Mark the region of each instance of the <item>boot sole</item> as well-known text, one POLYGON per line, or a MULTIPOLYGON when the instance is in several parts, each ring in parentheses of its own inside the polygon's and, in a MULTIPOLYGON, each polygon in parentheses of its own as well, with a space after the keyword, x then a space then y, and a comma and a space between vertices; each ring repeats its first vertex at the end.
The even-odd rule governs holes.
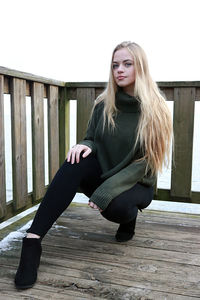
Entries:
POLYGON ((22 289, 22 290, 26 289, 31 288, 35 285, 34 284, 26 285, 22 285, 24 286, 16 285, 15 283, 15 287, 18 289, 22 289))
POLYGON ((116 237, 116 241, 119 242, 126 242, 132 239, 132 236, 131 238, 125 239, 117 239, 116 237))
POLYGON ((133 234, 129 236, 125 238, 126 237, 118 237, 116 234, 115 238, 117 242, 125 242, 131 240, 135 234, 133 234))

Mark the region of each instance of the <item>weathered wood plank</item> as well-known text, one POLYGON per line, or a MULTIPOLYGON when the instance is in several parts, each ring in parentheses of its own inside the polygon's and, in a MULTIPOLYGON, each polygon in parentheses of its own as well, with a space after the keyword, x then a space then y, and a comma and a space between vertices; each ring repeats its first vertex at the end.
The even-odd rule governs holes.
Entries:
MULTIPOLYGON (((147 226, 150 222, 152 226, 158 226, 159 224, 164 227, 162 228, 167 228, 167 230, 179 227, 185 232, 186 231, 192 231, 196 232, 196 230, 200 230, 200 216, 195 214, 180 213, 161 211, 154 211, 145 209, 142 213, 139 213, 138 218, 138 222, 147 226), (153 222, 152 219, 152 214, 153 216, 153 222)), ((200 243, 200 238, 199 240, 197 239, 200 243)))
POLYGON ((55 174, 59 167, 59 127, 58 106, 58 87, 53 86, 49 86, 48 91, 48 143, 49 143, 48 147, 49 151, 49 182, 51 182, 55 174))
MULTIPOLYGON (((136 220, 143 220, 147 222, 146 223, 150 222, 151 224, 151 218, 153 218, 152 223, 153 224, 165 224, 171 226, 179 225, 183 225, 183 229, 187 224, 191 224, 191 227, 195 229, 196 227, 200 227, 199 218, 200 220, 200 215, 196 214, 181 213, 177 212, 172 212, 168 211, 144 209, 143 211, 138 213, 138 219, 136 220)), ((61 218, 66 216, 66 217, 70 216, 70 219, 79 219, 76 212, 75 207, 81 208, 81 213, 80 220, 84 219, 87 220, 87 219, 92 220, 95 218, 99 219, 97 220, 102 220, 102 219, 106 221, 97 210, 91 209, 88 207, 87 203, 83 204, 84 203, 73 203, 72 202, 70 210, 69 207, 62 215, 58 220, 61 218)), ((113 223, 116 227, 117 224, 110 222, 109 223, 112 227, 113 223)))
MULTIPOLYGON (((138 222, 145 225, 148 227, 148 223, 151 223, 153 226, 157 224, 165 226, 168 229, 176 226, 180 226, 183 230, 192 227, 192 230, 200 229, 200 216, 195 214, 180 213, 154 210, 145 209, 141 214, 139 211, 137 221, 138 222)), ((67 219, 69 216, 71 220, 75 219, 86 220, 93 220, 96 218, 100 221, 105 220, 103 221, 107 222, 101 215, 98 211, 94 210, 90 210, 87 204, 73 203, 71 208, 66 210, 58 220, 58 221, 63 218, 67 219), (77 216, 76 210, 75 210, 74 206, 81 208, 81 216, 77 216)), ((109 222, 110 226, 117 226, 117 224, 109 222)))
MULTIPOLYGON (((195 254, 200 255, 200 246, 198 242, 192 241, 178 241, 174 238, 170 239, 161 239, 162 235, 172 234, 168 232, 162 233, 164 232, 159 232, 159 234, 154 234, 157 228, 152 227, 148 230, 139 224, 136 230, 136 234, 133 240, 129 242, 129 246, 140 247, 144 248, 148 248, 167 251, 171 251, 185 253, 195 254), (151 235, 149 234, 151 231, 151 235)), ((68 238, 72 238, 76 237, 85 240, 89 239, 94 242, 107 243, 111 244, 115 243, 114 236, 115 232, 114 228, 111 232, 106 226, 98 226, 100 230, 106 234, 98 234, 87 228, 84 232, 81 228, 81 226, 75 225, 73 226, 70 222, 71 226, 71 229, 66 229, 62 228, 63 233, 62 238, 63 242, 68 238)), ((51 233, 52 236, 56 236, 57 230, 55 233, 51 233)), ((60 230, 58 230, 60 238, 61 238, 60 230)), ((109 249, 112 251, 112 245, 109 249)), ((70 243, 67 240, 66 243, 70 243)), ((180 239, 182 235, 181 233, 180 239)))
MULTIPOLYGON (((174 201, 173 197, 171 197, 171 194, 169 189, 157 189, 156 193, 154 193, 154 198, 155 200, 168 201, 174 201)), ((191 191, 191 196, 189 202, 199 204, 200 204, 200 192, 197 192, 191 191)), ((177 198, 176 201, 179 202, 188 202, 185 198, 177 198)))
POLYGON ((68 100, 77 100, 77 88, 66 88, 66 92, 68 100))
POLYGON ((66 82, 65 86, 68 88, 77 88, 75 89, 82 88, 105 88, 107 83, 105 82, 66 82))
POLYGON ((199 87, 197 88, 196 89, 196 99, 194 100, 199 101, 200 101, 200 87, 199 87))
MULTIPOLYGON (((164 82, 162 81, 158 82, 157 83, 160 88, 169 88, 186 87, 200 87, 200 81, 166 81, 164 82)), ((66 85, 66 87, 81 88, 96 88, 94 87, 101 88, 105 88, 107 83, 108 82, 68 82, 64 85, 66 85)))
MULTIPOLYGON (((151 248, 150 249, 141 247, 136 247, 134 244, 134 240, 129 243, 129 247, 124 249, 119 250, 119 244, 114 242, 114 231, 113 234, 113 239, 109 241, 112 242, 113 240, 112 246, 106 247, 106 245, 103 245, 104 252, 102 249, 102 243, 104 240, 103 234, 99 242, 95 241, 90 241, 89 238, 86 240, 79 239, 79 235, 75 233, 74 229, 74 235, 70 234, 74 239, 73 243, 67 242, 67 249, 65 249, 66 256, 71 252, 73 252, 80 256, 81 255, 85 257, 89 257, 93 258, 97 254, 93 254, 94 249, 97 253, 101 253, 101 260, 105 261, 111 259, 110 255, 117 254, 120 250, 121 255, 118 257, 116 257, 116 262, 127 262, 127 258, 123 257, 128 257, 132 259, 143 259, 158 260, 167 263, 171 262, 179 264, 182 263, 193 266, 194 265, 200 267, 199 254, 184 253, 162 249, 163 250, 151 248), (111 251, 106 252, 109 248, 111 251)), ((65 238, 63 238, 63 246, 64 244, 65 238)), ((55 243, 55 237, 54 240, 55 243)))
POLYGON ((10 81, 8 77, 4 76, 3 75, 4 81, 4 94, 9 94, 10 92, 10 81))
POLYGON ((83 139, 85 135, 88 122, 88 121, 90 117, 91 111, 94 104, 95 96, 95 89, 93 88, 78 88, 77 91, 77 142, 78 142, 83 139))
MULTIPOLYGON (((140 260, 131 258, 127 255, 119 252, 122 257, 122 261, 115 261, 116 253, 113 252, 109 259, 105 261, 103 259, 105 251, 102 246, 102 252, 97 252, 96 249, 90 250, 94 252, 93 257, 85 256, 84 248, 82 260, 76 251, 70 253, 67 251, 65 256, 65 251, 68 247, 66 243, 66 247, 63 247, 63 253, 59 252, 56 258, 52 255, 51 248, 49 249, 45 244, 44 249, 44 258, 42 258, 42 262, 40 270, 43 273, 53 273, 52 269, 56 270, 56 275, 64 275, 69 278, 71 277, 83 279, 97 280, 103 284, 107 283, 139 287, 138 283, 144 286, 148 281, 148 287, 152 290, 158 290, 163 292, 167 292, 170 286, 175 294, 190 295, 196 296, 200 294, 198 286, 195 292, 193 286, 198 283, 198 278, 199 272, 198 268, 185 268, 177 264, 169 264, 169 269, 167 265, 155 260, 140 260), (151 284, 149 281, 149 276, 151 273, 151 284), (186 284, 188 277, 190 278, 189 282, 186 284), (186 286, 182 289, 183 282, 186 286)), ((120 245, 119 250, 122 249, 120 245)), ((55 247, 59 247, 57 244, 55 247)))
POLYGON ((104 90, 104 88, 95 88, 95 100, 104 90))
POLYGON ((1 74, 0 76, 0 218, 4 217, 6 213, 6 191, 5 172, 5 153, 4 126, 4 78, 1 74))
MULTIPOLYGON (((154 239, 165 241, 165 240, 170 241, 176 241, 177 237, 177 231, 175 231, 176 226, 168 226, 163 226, 160 224, 151 224, 151 227, 149 227, 149 224, 141 223, 138 220, 136 230, 136 236, 141 237, 139 238, 144 238, 151 241, 153 234, 154 239)), ((199 229, 195 229, 194 231, 187 230, 180 227, 181 229, 179 233, 179 237, 183 242, 187 243, 196 244, 196 247, 199 247, 200 241, 198 235, 199 229)), ((96 233, 99 239, 105 239, 103 238, 109 239, 110 242, 114 242, 114 234, 117 229, 117 225, 107 225, 105 224, 101 229, 104 234, 100 233, 96 233)), ((57 222, 59 226, 65 226, 73 228, 73 232, 75 232, 78 236, 81 234, 82 226, 82 222, 77 220, 71 220, 68 223, 67 220, 63 220, 63 218, 59 218, 57 222)), ((92 227, 91 229, 87 227, 84 232, 87 234, 93 232, 92 227)), ((94 218, 98 218, 95 215, 94 218)), ((104 222, 104 220, 101 221, 104 222)))
POLYGON ((200 192, 194 192, 192 191, 191 193, 192 197, 191 198, 193 203, 197 203, 200 204, 200 192))
POLYGON ((174 88, 164 88, 164 87, 161 89, 163 93, 164 93, 167 100, 172 101, 174 100, 174 88))
POLYGON ((27 165, 26 130, 26 84, 25 80, 18 79, 13 77, 11 84, 11 112, 12 120, 11 118, 12 126, 12 161, 13 183, 13 204, 15 211, 25 206, 27 201, 28 192, 27 191, 27 165))
POLYGON ((1 289, 2 293, 2 299, 0 295, 0 299, 4 300, 15 299, 22 299, 22 297, 40 297, 36 299, 44 300, 48 299, 71 300, 81 300, 88 299, 93 300, 108 299, 117 300, 128 299, 126 300, 137 299, 168 300, 196 300, 200 298, 175 294, 171 289, 165 293, 161 291, 151 291, 148 287, 122 286, 118 286, 117 283, 113 284, 109 283, 104 283, 93 280, 82 280, 77 278, 73 279, 72 277, 68 278, 65 276, 59 276, 57 282, 55 276, 53 279, 53 274, 44 273, 44 277, 39 273, 39 279, 40 283, 36 283, 33 289, 30 289, 22 291, 16 291, 13 285, 9 284, 7 277, 5 280, 1 279, 0 280, 1 289), (45 274, 47 278, 44 278, 45 274))
MULTIPOLYGON (((32 82, 30 81, 26 81, 26 96, 31 96, 31 94, 32 82)), ((48 96, 48 91, 47 90, 49 85, 44 85, 44 93, 43 98, 47 98, 48 96)))
MULTIPOLYGON (((148 211, 147 211, 138 216, 136 227, 136 233, 135 238, 139 237, 145 239, 147 244, 152 243, 152 238, 162 242, 163 246, 166 246, 165 242, 171 241, 172 242, 179 240, 184 243, 189 247, 195 248, 199 248, 200 241, 200 237, 198 233, 200 229, 196 224, 199 219, 198 217, 196 222, 192 223, 191 217, 188 222, 191 220, 191 224, 189 227, 186 222, 181 223, 181 219, 179 219, 179 222, 169 217, 170 213, 163 215, 163 221, 162 218, 162 213, 160 219, 156 218, 156 214, 148 211)), ((81 216, 76 216, 78 215, 74 212, 68 210, 57 220, 57 224, 68 228, 62 230, 67 234, 74 235, 80 238, 84 234, 89 234, 93 233, 93 239, 101 240, 103 241, 105 239, 111 243, 115 241, 114 238, 115 231, 117 230, 118 225, 107 221, 97 212, 93 211, 89 214, 88 209, 82 207, 81 212, 81 216), (82 222, 90 222, 91 226, 87 226, 83 232, 82 222), (97 225, 100 229, 94 233, 93 227, 94 229, 97 225)))
POLYGON ((172 169, 171 186, 171 196, 176 197, 180 197, 190 199, 191 195, 191 187, 192 165, 193 139, 194 115, 195 92, 195 88, 175 88, 174 93, 174 135, 175 139, 174 152, 174 160, 175 164, 172 169))
MULTIPOLYGON (((158 299, 156 296, 162 296, 167 293, 171 300, 175 296, 185 299, 190 296, 195 297, 199 297, 199 288, 191 278, 193 278, 189 269, 182 279, 182 272, 175 272, 176 266, 171 267, 171 270, 166 270, 167 276, 165 277, 165 265, 163 270, 161 266, 155 266, 153 261, 146 262, 132 261, 126 264, 117 262, 98 260, 100 254, 96 253, 96 259, 84 258, 82 260, 80 256, 76 256, 76 252, 69 255, 64 255, 64 248, 63 255, 60 253, 53 257, 51 251, 44 253, 45 258, 42 258, 37 282, 33 289, 28 290, 37 294, 38 290, 41 290, 41 295, 46 292, 48 287, 58 288, 58 292, 64 292, 65 295, 72 295, 77 296, 79 291, 83 293, 82 296, 99 296, 101 297, 108 296, 108 288, 113 297, 119 295, 119 300, 124 295, 129 288, 130 296, 135 296, 139 289, 140 296, 155 296, 152 299, 158 299), (197 288, 194 289, 195 284, 197 288)), ((4 279, 10 276, 15 270, 13 265, 6 267, 4 273, 0 271, 2 279, 0 280, 5 286, 4 279)), ((12 287, 8 285, 9 281, 7 279, 7 291, 12 292, 12 287)), ((194 272, 194 276, 198 274, 194 272)), ((198 282, 197 275, 196 282, 198 282)))
POLYGON ((78 291, 78 288, 72 285, 72 286, 65 284, 64 285, 61 281, 61 284, 57 283, 55 280, 50 283, 46 284, 46 280, 40 282, 42 283, 37 283, 34 288, 35 289, 29 289, 22 291, 23 290, 16 291, 15 286, 8 283, 8 279, 6 277, 7 281, 2 279, 0 279, 0 284, 1 292, 0 299, 4 300, 6 299, 10 300, 11 299, 22 299, 36 299, 43 300, 50 299, 55 300, 53 299, 64 300, 74 300, 93 299, 98 300, 103 298, 96 297, 94 298, 86 291, 78 291))
MULTIPOLYGON (((46 283, 53 282, 50 274, 54 275, 53 283, 58 286, 64 286, 60 280, 61 276, 67 278, 67 281, 72 280, 80 283, 80 280, 87 285, 86 280, 98 281, 103 285, 106 283, 118 284, 118 286, 133 286, 139 288, 143 288, 148 281, 148 290, 158 290, 163 292, 167 292, 170 286, 174 294, 190 295, 194 296, 200 294, 199 288, 194 289, 194 285, 198 282, 198 276, 200 269, 196 266, 188 266, 184 264, 177 264, 170 261, 167 263, 159 260, 159 256, 153 261, 151 257, 142 259, 134 258, 131 254, 139 250, 135 247, 130 251, 126 251, 130 248, 125 245, 116 245, 115 249, 107 243, 99 243, 98 250, 96 247, 96 242, 93 241, 93 246, 86 244, 90 239, 89 235, 85 246, 80 244, 79 248, 76 246, 74 251, 70 246, 71 244, 78 243, 78 239, 71 239, 63 240, 57 236, 52 239, 49 239, 49 244, 45 240, 43 244, 43 253, 38 281, 42 284, 44 277, 46 283), (151 274, 151 280, 148 279, 151 274)), ((11 265, 6 264, 8 270, 17 264, 13 259, 11 265)), ((148 249, 147 253, 152 250, 148 249)), ((7 275, 4 273, 2 277, 7 275)))
POLYGON ((70 98, 68 96, 67 89, 65 88, 60 88, 59 93, 59 157, 60 165, 62 165, 62 164, 66 158, 67 153, 69 149, 69 145, 70 129, 70 111, 69 102, 70 98))
MULTIPOLYGON (((12 79, 12 77, 4 76, 4 94, 10 94, 10 82, 12 79)), ((27 80, 26 83, 26 96, 31 96, 31 92, 32 82, 27 80)), ((44 98, 47 98, 47 89, 48 85, 45 85, 44 88, 44 98)))
POLYGON ((45 84, 49 84, 59 86, 65 86, 65 82, 47 78, 40 76, 35 75, 30 73, 23 72, 12 69, 7 68, 0 66, 0 74, 1 74, 17 78, 25 79, 31 81, 37 82, 45 84))
POLYGON ((43 104, 44 88, 44 84, 34 82, 32 88, 32 126, 33 134, 32 132, 33 146, 33 197, 34 201, 41 199, 43 197, 45 188, 45 183, 44 160, 44 111, 43 104))

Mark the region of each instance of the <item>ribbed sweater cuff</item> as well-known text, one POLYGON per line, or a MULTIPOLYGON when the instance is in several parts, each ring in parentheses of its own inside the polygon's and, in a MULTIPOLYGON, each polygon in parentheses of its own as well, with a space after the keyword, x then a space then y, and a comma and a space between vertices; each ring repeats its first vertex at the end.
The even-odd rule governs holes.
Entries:
POLYGON ((90 201, 96 204, 97 206, 103 210, 105 210, 109 204, 111 202, 113 197, 109 194, 101 190, 101 191, 96 190, 91 197, 89 201, 90 201))

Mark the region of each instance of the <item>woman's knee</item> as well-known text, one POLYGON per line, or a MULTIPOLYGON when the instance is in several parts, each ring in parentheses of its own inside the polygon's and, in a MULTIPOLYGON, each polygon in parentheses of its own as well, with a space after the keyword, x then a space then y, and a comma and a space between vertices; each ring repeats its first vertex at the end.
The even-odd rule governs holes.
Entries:
POLYGON ((99 163, 98 162, 96 158, 93 154, 90 154, 88 157, 84 158, 81 157, 79 163, 76 163, 72 164, 66 160, 64 162, 60 169, 61 170, 70 174, 75 174, 77 173, 83 175, 89 175, 93 173, 95 171, 101 172, 99 163))

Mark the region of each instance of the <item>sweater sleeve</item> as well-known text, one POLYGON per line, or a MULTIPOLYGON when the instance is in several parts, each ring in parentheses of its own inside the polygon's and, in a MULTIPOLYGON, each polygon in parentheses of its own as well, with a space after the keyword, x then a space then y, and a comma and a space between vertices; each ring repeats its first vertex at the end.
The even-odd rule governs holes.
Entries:
POLYGON ((131 188, 132 187, 145 176, 146 172, 146 161, 144 160, 139 160, 141 161, 136 161, 130 164, 126 167, 121 170, 117 173, 105 180, 94 192, 91 197, 89 201, 90 201, 94 202, 97 206, 103 210, 105 210, 111 201, 113 199, 123 192, 131 188))

